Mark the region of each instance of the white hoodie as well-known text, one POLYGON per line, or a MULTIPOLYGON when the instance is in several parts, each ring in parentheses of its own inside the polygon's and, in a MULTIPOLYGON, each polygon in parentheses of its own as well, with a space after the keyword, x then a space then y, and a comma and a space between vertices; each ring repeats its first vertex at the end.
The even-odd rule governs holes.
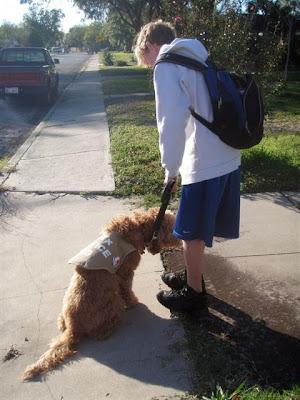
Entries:
MULTIPOLYGON (((156 113, 162 166, 165 168, 166 178, 177 176, 180 171, 183 185, 194 183, 224 175, 237 169, 240 164, 240 151, 232 148, 221 141, 218 136, 211 132, 192 116, 188 106, 191 106, 200 115, 211 122, 213 118, 210 98, 203 74, 183 66, 169 63, 159 63, 154 69, 154 84, 156 100, 156 113)), ((175 39, 171 44, 162 46, 158 54, 173 52, 202 62, 206 61, 208 53, 200 41, 192 39, 175 39)))

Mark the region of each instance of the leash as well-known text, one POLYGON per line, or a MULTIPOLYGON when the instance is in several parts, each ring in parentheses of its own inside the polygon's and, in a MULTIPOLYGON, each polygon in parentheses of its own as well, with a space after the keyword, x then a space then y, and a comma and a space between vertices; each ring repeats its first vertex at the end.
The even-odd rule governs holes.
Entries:
POLYGON ((161 203, 162 203, 154 224, 152 234, 146 244, 146 246, 148 246, 155 240, 157 240, 159 231, 169 202, 174 184, 175 184, 175 180, 170 180, 165 187, 161 198, 161 203))

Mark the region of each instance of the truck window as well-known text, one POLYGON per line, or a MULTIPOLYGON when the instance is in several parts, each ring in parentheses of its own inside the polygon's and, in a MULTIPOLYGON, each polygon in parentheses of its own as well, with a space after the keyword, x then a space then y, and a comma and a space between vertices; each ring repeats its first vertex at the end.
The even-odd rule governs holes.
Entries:
POLYGON ((3 50, 1 54, 0 64, 5 65, 15 64, 16 65, 25 65, 29 64, 42 65, 46 63, 47 63, 45 57, 44 52, 40 50, 32 50, 24 51, 16 49, 10 50, 12 49, 8 50, 3 50))

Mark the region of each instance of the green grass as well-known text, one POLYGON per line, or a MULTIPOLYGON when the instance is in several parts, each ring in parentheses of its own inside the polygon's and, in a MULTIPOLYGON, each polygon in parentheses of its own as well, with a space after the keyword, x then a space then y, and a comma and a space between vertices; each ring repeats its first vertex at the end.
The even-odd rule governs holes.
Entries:
POLYGON ((217 385, 215 390, 209 395, 203 396, 191 396, 181 397, 181 400, 246 400, 300 400, 300 386, 296 386, 290 390, 285 390, 281 391, 275 390, 271 388, 267 389, 263 389, 257 385, 250 387, 244 387, 239 389, 240 386, 235 391, 231 392, 227 390, 223 390, 221 386, 217 385))
MULTIPOLYGON (((100 72, 102 77, 111 76, 133 75, 137 75, 148 76, 150 73, 150 69, 141 67, 136 64, 133 53, 110 52, 116 62, 119 61, 123 61, 127 63, 127 65, 122 67, 116 66, 108 66, 100 65, 100 72)), ((101 64, 102 61, 102 54, 100 52, 99 60, 101 64)))
POLYGON ((106 107, 111 138, 111 146, 112 164, 114 171, 116 186, 116 194, 122 196, 138 195, 143 196, 146 203, 150 205, 159 203, 159 196, 162 189, 162 184, 164 177, 164 173, 160 165, 160 158, 158 146, 158 135, 154 116, 155 112, 155 107, 153 99, 145 98, 136 99, 132 98, 125 101, 113 101, 107 102, 106 107))
POLYGON ((132 75, 140 75, 145 76, 149 74, 149 69, 136 66, 135 67, 131 66, 118 67, 116 66, 112 67, 108 66, 100 66, 100 73, 102 77, 111 76, 109 77, 116 76, 122 76, 127 75, 125 76, 132 75))
MULTIPOLYGON (((113 51, 110 52, 116 61, 125 61, 128 65, 135 66, 137 65, 137 62, 134 53, 128 53, 113 51)), ((100 52, 100 56, 101 58, 101 54, 100 52)))
POLYGON ((150 88, 149 81, 148 77, 144 76, 136 77, 128 77, 125 79, 116 79, 116 77, 112 78, 112 77, 104 79, 102 82, 102 88, 105 95, 121 94, 138 93, 146 93, 150 92, 153 88, 150 88))
POLYGON ((290 390, 286 390, 280 391, 272 389, 273 388, 267 389, 262 389, 258 386, 251 387, 248 390, 242 391, 238 399, 237 400, 300 400, 300 386, 296 385, 290 390))
POLYGON ((291 120, 299 122, 299 130, 300 128, 300 82, 288 82, 286 86, 282 90, 279 94, 272 96, 269 100, 269 106, 271 113, 272 117, 277 118, 283 118, 287 120, 291 120))
POLYGON ((242 168, 241 191, 244 193, 250 193, 272 191, 288 191, 299 190, 300 182, 299 183, 300 153, 300 135, 286 133, 280 135, 265 137, 259 145, 247 150, 242 151, 242 168))
POLYGON ((6 164, 7 164, 10 159, 10 156, 5 156, 2 158, 0 158, 0 172, 6 164))

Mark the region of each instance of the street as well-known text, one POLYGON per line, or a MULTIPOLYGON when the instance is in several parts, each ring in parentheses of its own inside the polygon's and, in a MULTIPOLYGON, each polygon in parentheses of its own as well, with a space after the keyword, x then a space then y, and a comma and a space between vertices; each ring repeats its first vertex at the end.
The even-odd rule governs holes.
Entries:
MULTIPOLYGON (((50 106, 42 105, 39 99, 30 98, 8 98, 4 100, 0 99, 0 158, 12 156, 17 149, 41 121, 49 110, 50 106)), ((60 60, 60 64, 56 66, 59 73, 59 95, 68 86, 82 68, 86 62, 91 56, 85 53, 70 53, 68 54, 61 54, 51 56, 60 60)))

